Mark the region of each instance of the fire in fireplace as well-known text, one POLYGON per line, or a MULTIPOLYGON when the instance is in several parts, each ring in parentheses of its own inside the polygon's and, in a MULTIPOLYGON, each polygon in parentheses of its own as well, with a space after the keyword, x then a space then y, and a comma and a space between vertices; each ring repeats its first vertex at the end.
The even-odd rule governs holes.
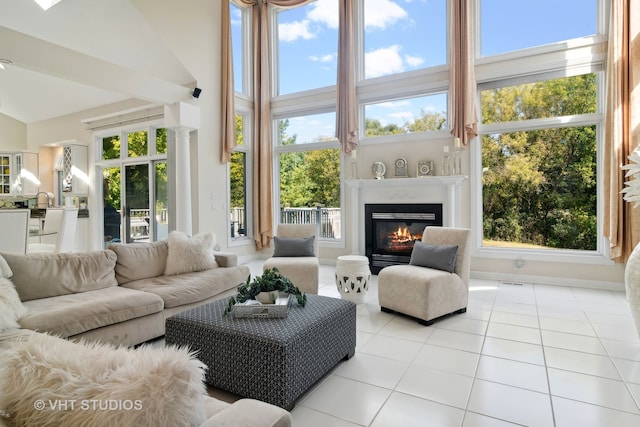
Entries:
POLYGON ((409 263, 414 242, 422 239, 423 230, 427 226, 442 226, 442 204, 365 204, 365 244, 366 254, 369 259, 372 273, 377 274, 384 266, 409 263))

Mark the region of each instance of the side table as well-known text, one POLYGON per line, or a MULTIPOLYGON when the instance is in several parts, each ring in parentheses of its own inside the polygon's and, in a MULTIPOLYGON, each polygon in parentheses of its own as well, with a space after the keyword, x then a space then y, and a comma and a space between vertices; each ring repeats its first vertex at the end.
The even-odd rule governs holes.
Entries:
POLYGON ((369 261, 366 256, 354 255, 346 255, 337 257, 335 279, 337 288, 342 298, 357 303, 363 303, 368 290, 371 274, 369 267, 369 261))

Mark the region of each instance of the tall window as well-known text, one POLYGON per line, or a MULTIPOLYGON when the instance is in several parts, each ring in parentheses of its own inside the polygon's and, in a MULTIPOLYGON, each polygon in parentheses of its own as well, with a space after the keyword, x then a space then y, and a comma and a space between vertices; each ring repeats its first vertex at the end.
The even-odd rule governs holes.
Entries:
POLYGON ((601 100, 602 58, 596 53, 603 38, 597 38, 598 30, 598 0, 570 0, 562 2, 540 1, 512 2, 501 0, 479 0, 481 39, 477 68, 485 81, 479 79, 481 114, 480 134, 482 246, 494 250, 522 250, 544 252, 562 250, 594 253, 602 249, 599 231, 597 162, 602 120, 599 104, 601 100))
POLYGON ((281 95, 336 85, 337 61, 338 19, 338 0, 319 0, 303 6, 277 12, 278 69, 278 94, 281 95))
POLYGON ((250 62, 250 22, 249 9, 239 7, 230 1, 230 12, 232 40, 232 50, 234 73, 235 99, 236 112, 235 119, 236 147, 229 163, 228 175, 229 179, 229 234, 231 245, 238 244, 247 244, 252 241, 250 229, 251 205, 248 201, 251 194, 251 129, 250 125, 253 114, 253 107, 249 93, 250 89, 249 66, 250 62))
POLYGON ((361 80, 359 91, 359 101, 364 113, 364 122, 361 126, 363 138, 397 135, 392 141, 403 141, 402 135, 421 132, 443 131, 441 135, 446 137, 448 92, 447 54, 448 50, 447 0, 440 0, 407 2, 387 0, 359 1, 364 25, 358 29, 364 49, 358 53, 361 80))

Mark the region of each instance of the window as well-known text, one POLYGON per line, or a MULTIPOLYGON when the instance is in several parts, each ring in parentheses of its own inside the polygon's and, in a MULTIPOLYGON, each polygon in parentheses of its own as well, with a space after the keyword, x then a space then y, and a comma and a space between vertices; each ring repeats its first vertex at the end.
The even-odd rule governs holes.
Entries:
POLYGON ((596 35, 597 13, 597 0, 565 0, 561 1, 551 0, 525 1, 501 0, 480 0, 481 14, 481 56, 488 56, 558 42, 589 36, 596 35))
POLYGON ((597 250, 597 187, 596 174, 597 128, 600 123, 600 116, 595 114, 597 110, 597 74, 575 76, 483 90, 481 96, 483 118, 482 123, 487 126, 481 137, 482 143, 483 221, 483 246, 514 247, 536 249, 570 249, 592 251, 597 250))
POLYGON ((246 150, 247 148, 244 144, 244 117, 240 115, 236 115, 236 136, 237 146, 235 151, 232 155, 229 165, 230 189, 230 231, 232 239, 240 239, 248 236, 247 231, 247 205, 247 190, 248 186, 247 177, 248 172, 247 165, 248 154, 246 150))
POLYGON ((443 0, 421 1, 417 2, 382 0, 367 0, 363 2, 364 8, 364 75, 366 79, 439 65, 447 64, 447 2, 443 0))
POLYGON ((282 10, 277 13, 278 69, 278 94, 282 95, 329 86, 336 85, 337 63, 338 21, 338 0, 319 0, 297 8, 282 10), (300 78, 306 75, 310 78, 300 78))
POLYGON ((235 103, 236 110, 235 121, 236 145, 228 166, 229 210, 229 236, 231 245, 248 244, 253 241, 251 233, 250 221, 252 209, 248 201, 251 195, 251 161, 252 157, 251 148, 251 122, 253 115, 253 103, 251 103, 249 70, 250 34, 250 22, 249 9, 240 7, 230 2, 230 12, 234 69, 235 103))
POLYGON ((229 3, 230 11, 230 18, 232 45, 233 70, 234 82, 234 90, 239 93, 245 93, 244 86, 245 65, 244 56, 244 41, 243 34, 245 30, 244 19, 244 15, 241 9, 232 2, 229 3))
POLYGON ((426 96, 400 99, 368 104, 364 105, 365 117, 365 137, 433 131, 447 129, 447 98, 446 93, 426 96))
POLYGON ((504 254, 525 251, 541 258, 550 253, 555 255, 541 259, 559 259, 558 254, 587 256, 601 254, 604 249, 600 230, 598 182, 598 154, 602 129, 602 58, 596 52, 604 49, 601 24, 604 20, 597 13, 606 9, 600 0, 570 0, 563 2, 540 1, 512 2, 501 0, 478 0, 480 32, 479 55, 484 57, 476 65, 480 98, 481 120, 479 127, 479 145, 475 148, 481 163, 478 168, 479 212, 478 228, 482 230, 482 253, 504 254))

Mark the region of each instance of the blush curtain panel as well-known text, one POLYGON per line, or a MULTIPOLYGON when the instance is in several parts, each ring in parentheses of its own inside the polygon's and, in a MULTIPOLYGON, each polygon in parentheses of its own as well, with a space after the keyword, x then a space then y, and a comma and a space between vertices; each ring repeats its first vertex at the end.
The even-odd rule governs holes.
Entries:
POLYGON ((336 116, 336 137, 340 142, 343 154, 349 154, 355 149, 358 143, 357 133, 358 129, 357 113, 355 48, 354 31, 356 30, 355 1, 349 0, 340 0, 339 5, 339 20, 337 72, 337 93, 336 116))
POLYGON ((477 90, 474 67, 475 52, 473 38, 473 1, 463 0, 452 0, 452 45, 450 51, 450 87, 449 91, 450 103, 450 119, 451 133, 455 137, 460 138, 462 145, 467 145, 470 140, 477 136, 477 90))
POLYGON ((628 156, 640 143, 640 3, 635 0, 612 0, 608 41, 604 150, 604 198, 605 206, 604 231, 610 242, 610 258, 617 262, 625 262, 634 247, 640 240, 640 212, 633 208, 633 204, 624 202, 621 191, 624 187, 625 173, 620 167, 629 163, 628 156))
MULTIPOLYGON (((257 250, 268 247, 273 236, 272 185, 272 134, 270 101, 271 95, 271 83, 269 41, 269 13, 272 6, 284 8, 294 7, 307 3, 312 0, 239 0, 238 5, 247 8, 251 8, 252 20, 251 32, 252 36, 252 94, 254 109, 252 129, 253 129, 253 216, 254 238, 257 250)), ((227 4, 222 8, 223 46, 223 79, 223 93, 233 93, 233 82, 229 9, 228 0, 221 2, 227 4)), ((223 109, 223 149, 222 160, 229 159, 235 145, 235 109, 233 103, 233 96, 222 96, 227 99, 223 109)))

